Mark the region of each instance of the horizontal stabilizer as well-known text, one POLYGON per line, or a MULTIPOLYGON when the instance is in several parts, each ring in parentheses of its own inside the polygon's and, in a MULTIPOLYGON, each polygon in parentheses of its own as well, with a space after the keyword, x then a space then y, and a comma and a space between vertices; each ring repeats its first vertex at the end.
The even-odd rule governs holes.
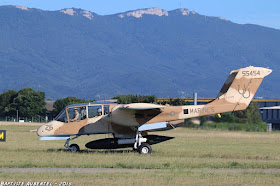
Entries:
POLYGON ((158 109, 165 108, 165 106, 155 104, 147 103, 133 103, 124 105, 121 107, 119 107, 125 109, 138 110, 145 110, 158 109))

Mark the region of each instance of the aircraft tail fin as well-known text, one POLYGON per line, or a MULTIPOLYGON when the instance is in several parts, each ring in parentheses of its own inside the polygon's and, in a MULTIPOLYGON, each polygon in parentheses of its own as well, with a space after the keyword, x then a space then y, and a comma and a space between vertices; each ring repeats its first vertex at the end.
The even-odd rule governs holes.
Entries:
POLYGON ((219 93, 216 99, 207 105, 215 106, 215 110, 219 112, 219 109, 221 113, 224 112, 229 112, 233 111, 246 109, 250 103, 254 96, 264 77, 270 74, 273 70, 266 68, 249 66, 249 67, 239 69, 231 72, 219 93))

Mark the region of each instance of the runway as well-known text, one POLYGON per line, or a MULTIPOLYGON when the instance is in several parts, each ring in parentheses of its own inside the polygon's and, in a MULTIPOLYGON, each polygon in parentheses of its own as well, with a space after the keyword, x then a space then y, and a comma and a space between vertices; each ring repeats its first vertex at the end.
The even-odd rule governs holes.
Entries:
POLYGON ((235 168, 237 169, 229 168, 223 168, 211 169, 207 168, 205 169, 201 168, 179 169, 137 169, 117 168, 0 168, 0 173, 117 173, 121 172, 134 173, 145 172, 166 171, 182 171, 193 172, 214 173, 259 173, 274 174, 278 174, 280 173, 280 169, 247 169, 235 168))

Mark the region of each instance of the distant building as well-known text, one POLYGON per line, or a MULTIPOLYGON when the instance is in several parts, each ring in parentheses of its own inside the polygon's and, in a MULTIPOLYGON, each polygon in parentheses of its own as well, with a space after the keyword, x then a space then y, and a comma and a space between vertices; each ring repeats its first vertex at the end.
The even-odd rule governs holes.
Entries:
POLYGON ((280 99, 272 99, 268 100, 263 100, 263 101, 258 103, 260 111, 260 114, 264 122, 273 124, 272 125, 272 130, 280 130, 280 99))
POLYGON ((56 116, 54 116, 52 115, 52 111, 54 110, 53 104, 54 106, 55 101, 49 100, 45 100, 46 104, 45 106, 47 111, 46 112, 46 120, 50 121, 51 120, 56 116))

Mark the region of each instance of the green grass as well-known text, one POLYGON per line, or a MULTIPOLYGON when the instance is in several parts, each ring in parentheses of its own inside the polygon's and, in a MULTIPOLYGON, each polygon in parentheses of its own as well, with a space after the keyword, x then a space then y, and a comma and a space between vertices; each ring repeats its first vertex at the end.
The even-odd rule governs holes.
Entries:
POLYGON ((140 155, 134 152, 130 149, 110 150, 87 150, 83 145, 89 141, 106 137, 107 135, 83 136, 73 141, 81 146, 82 152, 78 153, 72 153, 63 149, 64 141, 40 141, 35 132, 29 132, 37 127, 31 126, 0 126, 0 129, 7 129, 7 142, 0 143, 0 167, 59 167, 98 168, 102 167, 107 168, 131 168, 160 169, 155 171, 132 173, 123 172, 115 173, 10 173, 0 172, 0 181, 23 181, 26 183, 29 181, 46 181, 59 183, 62 182, 70 182, 74 185, 102 185, 106 184, 113 185, 245 185, 277 185, 280 181, 280 174, 248 173, 228 173, 192 172, 181 169, 185 168, 280 168, 280 133, 276 132, 237 132, 178 128, 175 130, 153 133, 159 135, 173 136, 175 139, 159 144, 153 146, 153 154, 146 156, 140 155))
POLYGON ((78 153, 72 153, 64 149, 64 141, 40 141, 35 132, 28 132, 37 127, 31 126, 1 126, 1 129, 7 129, 7 142, 0 144, 0 167, 78 167, 93 168, 97 167, 110 168, 135 168, 158 169, 199 168, 280 168, 280 134, 274 132, 270 133, 266 132, 261 133, 245 132, 214 131, 180 128, 174 130, 154 133, 158 135, 172 136, 176 138, 153 146, 153 154, 146 156, 137 154, 130 149, 104 150, 87 150, 83 145, 89 141, 106 137, 106 135, 102 135, 82 136, 72 142, 80 145, 82 152, 78 153))
POLYGON ((247 173, 242 173, 238 174, 232 173, 213 173, 205 172, 199 173, 187 171, 171 170, 161 170, 154 172, 130 173, 92 173, 88 174, 72 173, 28 173, 28 177, 26 173, 16 173, 10 174, 4 173, 0 173, 0 181, 18 181, 27 183, 28 182, 47 182, 58 183, 57 185, 62 182, 71 182, 71 185, 278 185, 280 181, 280 175, 278 174, 247 173))

